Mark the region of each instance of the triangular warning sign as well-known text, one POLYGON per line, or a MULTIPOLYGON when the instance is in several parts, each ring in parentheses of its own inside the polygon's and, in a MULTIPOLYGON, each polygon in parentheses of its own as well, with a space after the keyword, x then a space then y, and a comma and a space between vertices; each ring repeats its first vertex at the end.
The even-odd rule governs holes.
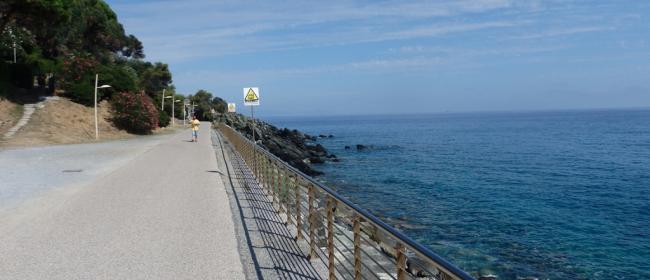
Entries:
POLYGON ((245 102, 255 102, 259 100, 258 96, 257 95, 253 90, 254 89, 250 88, 249 89, 245 97, 245 102))

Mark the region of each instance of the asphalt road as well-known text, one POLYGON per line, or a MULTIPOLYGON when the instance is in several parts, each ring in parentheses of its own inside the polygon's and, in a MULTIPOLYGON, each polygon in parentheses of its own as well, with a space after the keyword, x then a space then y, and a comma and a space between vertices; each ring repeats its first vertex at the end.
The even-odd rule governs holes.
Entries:
MULTIPOLYGON (((102 150, 107 153, 106 166, 101 165, 101 157, 84 154, 81 161, 100 161, 99 165, 91 167, 81 164, 76 168, 74 157, 62 159, 65 164, 56 164, 57 156, 43 154, 50 164, 38 163, 58 171, 51 173, 53 183, 41 182, 50 187, 27 192, 18 199, 12 199, 10 194, 5 196, 5 201, 13 201, 13 205, 0 210, 0 279, 243 279, 244 275, 237 244, 228 198, 218 169, 207 123, 202 126, 198 144, 189 142, 189 131, 142 142, 134 142, 127 148, 117 143, 92 144, 87 153, 100 145, 109 145, 102 150), (92 176, 70 181, 57 178, 65 174, 90 172, 92 176), (115 145, 115 155, 133 148, 123 156, 110 157, 111 145, 115 145), (68 169, 84 169, 80 172, 61 172, 68 169)), ((22 169, 12 174, 14 187, 18 181, 29 188, 30 180, 20 174, 22 169)), ((15 151, 5 151, 0 154, 0 168, 13 168, 4 162, 6 153, 20 153, 15 151)), ((44 180, 36 167, 32 172, 34 184, 44 180)), ((66 150, 85 149, 84 145, 67 145, 66 150)), ((9 188, 2 184, 0 191, 9 188)), ((18 157, 19 165, 25 163, 18 157)))

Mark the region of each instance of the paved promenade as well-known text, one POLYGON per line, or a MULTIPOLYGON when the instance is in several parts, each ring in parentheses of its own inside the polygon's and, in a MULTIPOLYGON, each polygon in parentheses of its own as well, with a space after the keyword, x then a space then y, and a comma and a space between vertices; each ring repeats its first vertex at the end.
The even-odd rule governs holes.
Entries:
POLYGON ((188 142, 189 132, 166 136, 110 172, 66 188, 46 192, 15 207, 0 210, 0 279, 244 279, 244 275, 227 194, 219 173, 210 135, 209 124, 205 123, 201 128, 199 143, 188 142))

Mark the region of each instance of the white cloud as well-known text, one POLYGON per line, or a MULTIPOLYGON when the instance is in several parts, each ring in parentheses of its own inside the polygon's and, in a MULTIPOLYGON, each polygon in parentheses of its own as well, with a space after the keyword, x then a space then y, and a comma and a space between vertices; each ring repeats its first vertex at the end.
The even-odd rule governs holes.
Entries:
POLYGON ((610 31, 615 29, 611 27, 589 26, 587 27, 580 27, 558 28, 545 31, 537 33, 529 34, 513 38, 518 39, 535 39, 552 37, 567 36, 583 33, 590 33, 595 32, 610 31))
POLYGON ((144 42, 146 54, 152 59, 174 62, 226 54, 306 48, 312 47, 419 38, 491 28, 510 27, 515 22, 485 20, 481 21, 449 21, 450 17, 468 15, 509 8, 516 6, 512 0, 472 0, 435 2, 427 1, 394 1, 361 3, 347 2, 304 2, 300 1, 278 2, 223 1, 193 0, 189 1, 123 2, 113 5, 129 33, 133 33, 144 42))

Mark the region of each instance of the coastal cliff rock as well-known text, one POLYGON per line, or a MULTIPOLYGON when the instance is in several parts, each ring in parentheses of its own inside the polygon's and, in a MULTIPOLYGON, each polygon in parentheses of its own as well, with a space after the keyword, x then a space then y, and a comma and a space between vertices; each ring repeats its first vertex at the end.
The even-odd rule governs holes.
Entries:
MULTIPOLYGON (((281 129, 263 121, 257 120, 255 124, 255 137, 259 145, 300 171, 310 176, 316 176, 324 174, 313 168, 311 164, 319 164, 328 161, 339 160, 333 155, 329 154, 327 150, 321 145, 316 143, 317 137, 306 134, 294 129, 292 130, 285 128, 281 129)), ((219 120, 230 126, 241 133, 247 138, 252 139, 251 119, 240 114, 225 114, 219 120)))

